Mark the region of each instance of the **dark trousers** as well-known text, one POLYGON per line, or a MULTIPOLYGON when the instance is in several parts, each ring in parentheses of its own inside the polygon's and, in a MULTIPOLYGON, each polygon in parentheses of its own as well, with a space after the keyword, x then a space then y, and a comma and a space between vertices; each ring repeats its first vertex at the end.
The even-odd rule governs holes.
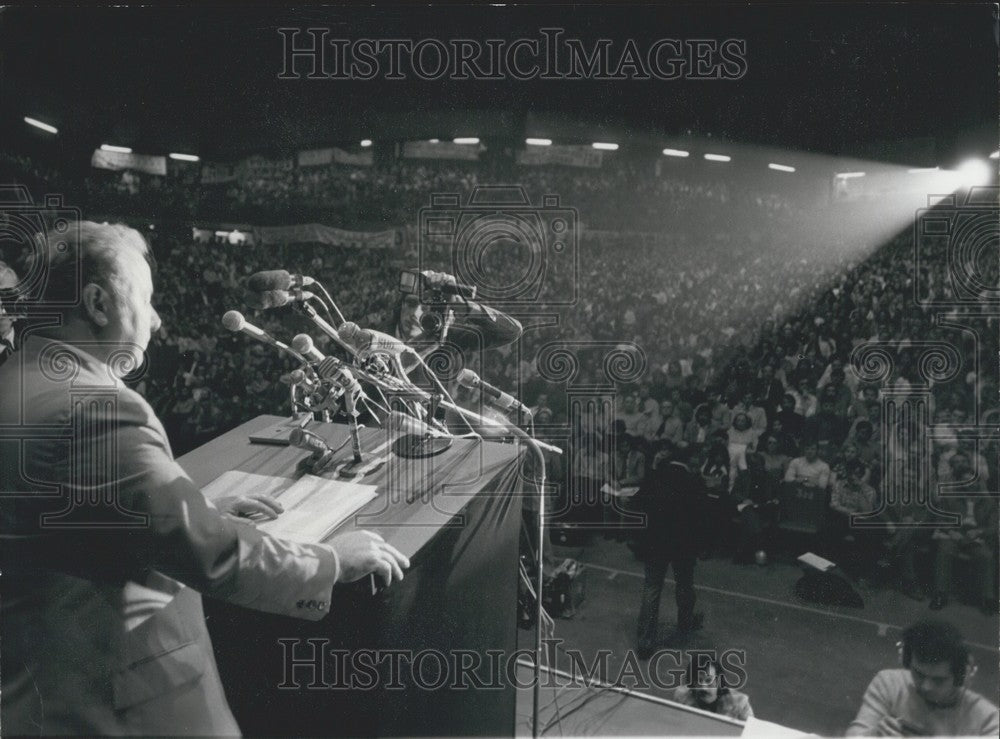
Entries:
POLYGON ((751 558, 755 552, 764 548, 767 533, 775 526, 777 518, 777 506, 767 504, 757 507, 748 505, 738 516, 737 558, 751 558))
POLYGON ((656 648, 658 638, 658 620, 661 594, 668 566, 673 565, 678 628, 683 629, 692 624, 696 599, 694 587, 694 572, 696 556, 687 554, 664 555, 648 556, 645 563, 645 576, 638 622, 638 645, 640 650, 656 648))

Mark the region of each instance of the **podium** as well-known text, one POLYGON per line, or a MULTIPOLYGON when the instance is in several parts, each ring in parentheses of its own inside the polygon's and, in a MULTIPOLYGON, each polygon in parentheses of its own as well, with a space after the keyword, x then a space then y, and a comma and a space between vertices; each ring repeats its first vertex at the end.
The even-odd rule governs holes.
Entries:
MULTIPOLYGON (((352 471, 350 443, 337 452, 336 460, 347 464, 330 482, 342 479, 376 486, 377 495, 331 535, 362 528, 377 532, 412 561, 403 581, 374 591, 372 578, 335 587, 328 617, 316 622, 264 614, 206 598, 205 610, 227 699, 245 735, 292 736, 399 736, 514 735, 516 710, 516 681, 507 680, 506 669, 516 663, 518 540, 521 520, 520 451, 516 446, 474 439, 456 439, 448 450, 430 458, 404 459, 395 455, 386 430, 366 427, 360 431, 365 464, 352 471)), ((204 487, 229 470, 295 479, 299 462, 307 453, 294 447, 251 443, 249 437, 282 419, 260 415, 177 460, 197 485, 204 487)), ((307 427, 336 447, 348 437, 346 425, 312 423, 307 427)))

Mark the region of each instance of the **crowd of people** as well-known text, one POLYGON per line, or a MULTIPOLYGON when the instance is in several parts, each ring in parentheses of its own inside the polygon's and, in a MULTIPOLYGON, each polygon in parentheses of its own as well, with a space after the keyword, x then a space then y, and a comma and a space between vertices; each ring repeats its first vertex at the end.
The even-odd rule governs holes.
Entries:
POLYGON ((702 172, 679 173, 651 158, 621 155, 607 158, 599 168, 517 165, 511 157, 492 157, 471 161, 398 158, 378 166, 336 163, 317 166, 295 166, 291 158, 259 171, 236 164, 227 165, 226 174, 203 177, 199 164, 168 160, 166 174, 96 169, 71 175, 23 155, 0 154, 0 165, 22 175, 40 188, 52 184, 73 204, 93 214, 129 213, 149 218, 195 219, 261 224, 319 221, 357 230, 415 223, 421 208, 428 207, 432 193, 457 193, 464 204, 477 184, 496 183, 521 185, 534 203, 553 193, 576 210, 589 228, 643 231, 696 227, 708 209, 734 215, 744 213, 781 220, 801 212, 803 204, 790 187, 741 187, 721 176, 702 172), (617 208, 616 202, 629 202, 629 209, 617 208))
MULTIPOLYGON (((913 529, 906 525, 933 515, 922 501, 881 503, 880 492, 895 484, 929 490, 977 476, 967 491, 988 490, 998 479, 996 443, 978 443, 960 428, 998 413, 996 380, 983 370, 997 353, 995 318, 974 345, 913 300, 915 281, 938 297, 948 297, 948 254, 914 253, 909 232, 869 253, 820 235, 806 245, 801 230, 790 227, 788 201, 723 182, 685 182, 629 163, 592 170, 561 167, 521 168, 527 192, 557 192, 587 220, 609 230, 582 229, 573 259, 544 253, 542 281, 549 307, 512 309, 527 327, 520 344, 466 359, 488 380, 518 393, 535 409, 536 424, 570 447, 552 475, 565 491, 640 486, 664 444, 670 444, 697 470, 730 554, 741 563, 766 555, 775 527, 788 522, 790 498, 814 500, 814 510, 799 513, 814 539, 809 544, 864 578, 894 572, 903 592, 943 608, 959 573, 953 562, 972 562, 978 569, 976 598, 984 608, 996 609, 996 504, 994 499, 944 495, 934 506, 957 514, 963 526, 913 529), (965 359, 956 377, 929 384, 927 423, 956 428, 929 441, 905 437, 895 421, 883 418, 885 392, 916 387, 926 380, 915 352, 927 341, 957 344, 965 359), (664 214, 705 213, 706 204, 738 210, 741 202, 763 209, 741 229, 704 227, 640 236, 634 233, 664 214), (616 416, 581 420, 568 401, 574 386, 610 386, 616 416), (851 351, 872 340, 885 347, 894 370, 885 377, 866 381, 851 351), (567 344, 580 360, 576 376, 554 380, 537 359, 555 343, 567 344), (641 353, 645 374, 624 379, 607 376, 601 353, 612 349, 641 353), (878 510, 878 527, 850 526, 850 516, 878 510), (539 310, 558 314, 558 324, 540 319, 539 310)), ((406 240, 394 250, 368 250, 324 245, 198 244, 179 229, 149 230, 158 263, 156 306, 164 322, 150 344, 150 370, 136 381, 164 422, 178 455, 259 414, 288 412, 288 388, 280 379, 294 366, 269 348, 224 331, 218 319, 226 310, 243 306, 243 282, 250 273, 279 266, 315 277, 331 289, 344 316, 364 326, 383 326, 397 298, 398 271, 419 257, 423 267, 454 271, 454 252, 406 240)), ((390 166, 293 168, 247 183, 197 184, 192 173, 163 177, 106 171, 85 180, 84 196, 93 208, 145 213, 148 206, 178 215, 220 208, 232 221, 272 211, 289 220, 326 208, 343 225, 378 222, 408 226, 432 191, 467 192, 497 176, 495 164, 435 164, 402 160, 390 166)), ((524 271, 525 254, 514 249, 487 252, 480 266, 499 283, 524 271)), ((264 329, 285 338, 310 327, 286 310, 246 314, 264 329)), ((55 175, 25 159, 7 160, 31 178, 51 181, 55 175)), ((27 254, 0 256, 14 266, 27 254)))

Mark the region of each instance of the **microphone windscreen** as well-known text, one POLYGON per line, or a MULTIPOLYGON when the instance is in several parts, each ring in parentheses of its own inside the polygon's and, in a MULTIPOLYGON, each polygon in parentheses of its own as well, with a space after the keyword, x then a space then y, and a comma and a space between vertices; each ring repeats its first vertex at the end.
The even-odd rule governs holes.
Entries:
POLYGON ((314 433, 301 428, 295 428, 290 432, 289 439, 290 445, 300 449, 316 453, 324 453, 329 450, 329 447, 323 439, 314 433))
POLYGON ((290 302, 290 295, 287 291, 281 290, 268 290, 260 292, 247 291, 245 299, 247 304, 251 307, 264 310, 284 306, 290 302))
POLYGON ((398 411, 392 411, 389 415, 386 424, 391 433, 413 434, 422 436, 432 432, 430 427, 424 422, 411 416, 398 411))
POLYGON ((304 355, 308 355, 314 348, 314 343, 311 337, 307 334, 302 333, 297 335, 292 339, 291 346, 297 352, 304 355))
POLYGON ((244 316, 239 311, 231 310, 226 312, 222 318, 222 324, 226 329, 234 332, 242 330, 246 323, 244 316))
POLYGON ((337 330, 342 339, 352 344, 356 344, 361 330, 357 324, 353 322, 345 322, 337 330))
POLYGON ((270 270, 256 273, 250 276, 247 283, 249 289, 256 292, 260 292, 272 290, 288 290, 291 286, 292 281, 290 273, 285 270, 270 270))
POLYGON ((370 329, 365 329, 360 332, 360 336, 356 343, 373 351, 387 352, 393 354, 399 354, 407 350, 405 343, 398 339, 382 332, 370 329))
POLYGON ((458 384, 468 389, 475 389, 479 383, 479 377, 475 372, 467 368, 463 368, 459 373, 457 377, 458 384))

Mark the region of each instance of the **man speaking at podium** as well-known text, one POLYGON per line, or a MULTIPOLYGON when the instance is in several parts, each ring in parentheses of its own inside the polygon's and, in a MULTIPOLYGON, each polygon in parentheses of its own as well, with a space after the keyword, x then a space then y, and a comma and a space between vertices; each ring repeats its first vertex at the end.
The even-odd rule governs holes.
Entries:
POLYGON ((281 509, 271 500, 249 497, 232 500, 221 511, 210 503, 175 462, 162 426, 145 400, 120 382, 122 371, 136 366, 160 320, 151 303, 153 288, 148 247, 138 232, 124 226, 83 222, 65 245, 45 244, 49 270, 42 300, 62 315, 26 337, 18 352, 0 369, 0 661, 0 721, 5 734, 163 734, 234 735, 240 732, 226 703, 202 611, 201 593, 262 611, 317 620, 329 611, 333 585, 377 573, 388 583, 401 578, 407 559, 374 533, 358 531, 334 539, 330 545, 297 544, 267 536, 233 514, 281 509))

